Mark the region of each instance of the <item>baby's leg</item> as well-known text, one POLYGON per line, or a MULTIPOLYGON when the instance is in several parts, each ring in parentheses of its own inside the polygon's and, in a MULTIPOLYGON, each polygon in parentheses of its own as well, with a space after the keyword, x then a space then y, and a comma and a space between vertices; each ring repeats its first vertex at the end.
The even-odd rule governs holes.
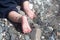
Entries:
POLYGON ((8 14, 10 15, 8 16, 10 20, 14 21, 15 22, 21 22, 22 23, 22 27, 23 33, 27 33, 31 32, 31 29, 28 23, 27 18, 26 16, 21 16, 23 15, 16 13, 18 12, 12 11, 8 14), (21 21, 18 21, 19 17, 21 21))

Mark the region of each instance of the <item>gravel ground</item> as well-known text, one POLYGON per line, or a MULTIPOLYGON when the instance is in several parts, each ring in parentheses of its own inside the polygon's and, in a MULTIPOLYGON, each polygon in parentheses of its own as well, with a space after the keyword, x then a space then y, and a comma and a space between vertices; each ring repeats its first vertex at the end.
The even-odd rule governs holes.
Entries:
MULTIPOLYGON (((0 30, 1 28, 0 33, 0 40, 60 40, 60 0, 28 0, 30 1, 30 5, 29 5, 31 9, 31 10, 35 10, 35 14, 38 16, 33 20, 32 21, 29 17, 28 20, 28 21, 32 29, 32 32, 28 34, 23 34, 19 27, 22 26, 16 23, 12 23, 12 24, 8 21, 6 20, 8 19, 0 19, 0 30), (18 25, 18 29, 17 27, 18 25)), ((16 8, 20 11, 17 12, 22 13, 22 15, 25 15, 23 11, 19 10, 19 6, 16 8)))

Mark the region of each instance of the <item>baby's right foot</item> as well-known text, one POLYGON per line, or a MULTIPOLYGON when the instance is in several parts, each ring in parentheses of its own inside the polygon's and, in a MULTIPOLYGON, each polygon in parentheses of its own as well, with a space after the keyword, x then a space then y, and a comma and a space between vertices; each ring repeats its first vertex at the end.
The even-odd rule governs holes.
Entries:
POLYGON ((22 16, 22 25, 23 33, 30 33, 31 31, 31 29, 28 23, 27 18, 26 16, 22 16))

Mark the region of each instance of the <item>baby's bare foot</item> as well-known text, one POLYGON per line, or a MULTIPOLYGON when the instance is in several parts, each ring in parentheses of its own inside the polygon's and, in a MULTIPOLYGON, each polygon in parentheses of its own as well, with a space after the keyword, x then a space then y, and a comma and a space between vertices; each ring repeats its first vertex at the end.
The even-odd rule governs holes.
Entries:
POLYGON ((27 12, 27 15, 32 19, 34 19, 36 16, 34 12, 30 10, 27 12))
POLYGON ((22 25, 23 33, 30 33, 31 31, 31 29, 28 23, 27 18, 26 16, 22 16, 22 25))

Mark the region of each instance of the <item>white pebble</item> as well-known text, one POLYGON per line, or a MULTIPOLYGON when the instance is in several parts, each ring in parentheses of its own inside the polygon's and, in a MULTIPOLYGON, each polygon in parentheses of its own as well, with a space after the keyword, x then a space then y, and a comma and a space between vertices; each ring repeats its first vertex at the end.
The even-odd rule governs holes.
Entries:
POLYGON ((46 37, 43 36, 40 38, 44 39, 46 37))

